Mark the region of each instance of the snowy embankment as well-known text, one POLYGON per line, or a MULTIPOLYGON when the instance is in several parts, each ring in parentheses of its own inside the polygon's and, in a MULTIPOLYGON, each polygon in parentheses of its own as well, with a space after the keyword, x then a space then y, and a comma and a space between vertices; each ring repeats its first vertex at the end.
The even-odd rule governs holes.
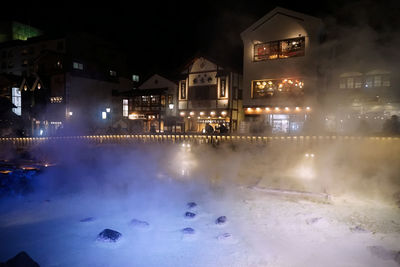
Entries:
MULTIPOLYGON (((217 179, 192 179, 191 175, 175 179, 160 162, 160 156, 148 151, 136 151, 143 158, 130 158, 129 162, 120 163, 121 156, 112 155, 108 166, 92 162, 93 158, 79 166, 79 175, 75 172, 78 159, 50 169, 39 176, 35 192, 22 197, 2 198, 0 204, 0 262, 5 261, 24 250, 41 266, 246 266, 400 266, 400 216, 399 207, 392 203, 371 199, 354 198, 348 194, 333 196, 327 202, 296 194, 290 194, 257 190, 232 182, 226 184, 217 179), (104 229, 116 231, 122 235, 112 232, 104 229)), ((199 175, 193 171, 192 176, 199 175)))

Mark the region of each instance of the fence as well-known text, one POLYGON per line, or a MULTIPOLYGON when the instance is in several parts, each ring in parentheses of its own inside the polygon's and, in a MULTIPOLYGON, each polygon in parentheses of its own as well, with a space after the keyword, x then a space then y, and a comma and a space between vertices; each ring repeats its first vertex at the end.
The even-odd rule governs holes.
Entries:
POLYGON ((79 136, 45 137, 0 138, 0 145, 10 145, 19 147, 23 147, 41 144, 45 143, 74 142, 93 144, 120 144, 143 143, 180 143, 184 142, 196 144, 209 144, 232 143, 242 143, 259 144, 278 143, 282 142, 287 143, 323 143, 339 141, 347 142, 354 141, 361 141, 382 142, 394 144, 400 144, 400 137, 375 137, 353 136, 273 136, 227 135, 215 135, 171 134, 136 134, 132 135, 101 135, 79 136))

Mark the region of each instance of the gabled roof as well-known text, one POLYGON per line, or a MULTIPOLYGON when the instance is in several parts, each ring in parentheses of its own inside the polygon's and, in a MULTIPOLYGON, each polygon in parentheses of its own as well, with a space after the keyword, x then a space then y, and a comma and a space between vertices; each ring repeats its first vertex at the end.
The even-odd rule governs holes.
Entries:
MULTIPOLYGON (((138 89, 142 90, 147 89, 152 89, 150 88, 146 88, 146 85, 151 85, 149 84, 152 80, 156 80, 164 82, 166 84, 170 84, 168 85, 172 87, 170 88, 176 87, 177 85, 175 82, 168 79, 163 76, 156 73, 155 73, 143 81, 138 87, 138 89)), ((150 86, 153 88, 160 88, 157 86, 150 86)))
POLYGON ((276 7, 254 23, 249 27, 241 33, 241 37, 242 37, 252 32, 273 18, 278 15, 282 15, 293 19, 299 21, 303 21, 303 22, 307 20, 312 21, 314 21, 318 23, 322 23, 322 20, 316 17, 315 17, 301 13, 287 9, 280 7, 276 7))
POLYGON ((181 73, 185 70, 189 68, 195 61, 201 58, 203 58, 209 61, 226 70, 229 71, 240 73, 242 72, 237 70, 236 69, 236 68, 227 63, 223 62, 219 59, 217 59, 201 51, 198 51, 178 69, 179 73, 181 73))

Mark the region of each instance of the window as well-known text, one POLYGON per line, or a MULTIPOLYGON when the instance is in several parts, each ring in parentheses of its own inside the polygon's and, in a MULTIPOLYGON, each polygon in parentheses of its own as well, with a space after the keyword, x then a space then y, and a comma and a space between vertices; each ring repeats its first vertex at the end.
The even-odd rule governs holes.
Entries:
POLYGON ((254 45, 254 61, 262 61, 272 59, 283 58, 287 58, 300 56, 304 56, 305 52, 305 37, 300 37, 298 38, 294 38, 283 40, 275 41, 264 43, 254 45))
POLYGON ((112 70, 109 71, 110 76, 116 77, 117 75, 116 71, 112 70))
POLYGON ((354 88, 354 78, 350 77, 348 78, 347 79, 347 88, 354 88))
POLYGON ((137 82, 139 82, 139 75, 132 75, 132 81, 137 82))
POLYGON ((140 107, 141 105, 141 97, 139 96, 135 96, 133 100, 134 101, 133 106, 136 107, 140 107))
POLYGON ((360 77, 355 77, 354 79, 355 83, 354 81, 354 87, 357 88, 361 88, 362 86, 362 78, 360 77))
POLYGON ((382 84, 382 76, 378 75, 376 76, 374 76, 374 87, 380 87, 382 84))
POLYGON ((181 86, 180 90, 181 89, 180 91, 181 99, 186 99, 186 81, 181 81, 181 86))
POLYGON ((254 60, 256 61, 260 61, 270 59, 274 59, 278 58, 279 46, 279 42, 268 42, 270 43, 259 44, 255 45, 255 49, 254 54, 255 52, 255 56, 254 60))
POLYGON ((173 102, 173 100, 172 95, 168 95, 168 104, 172 104, 173 102))
POLYGON ((151 97, 148 96, 142 96, 142 106, 150 106, 150 102, 149 98, 151 97))
POLYGON ((277 95, 284 95, 299 96, 304 95, 304 82, 300 79, 293 79, 287 78, 289 79, 277 79, 261 80, 257 80, 252 82, 253 98, 266 98, 271 97, 277 95))
POLYGON ((158 96, 152 96, 150 97, 151 101, 151 105, 154 106, 158 105, 160 101, 160 97, 158 96))
POLYGON ((226 97, 226 82, 225 78, 221 78, 220 83, 220 97, 226 97))
POLYGON ((166 101, 166 97, 167 96, 163 95, 161 97, 161 106, 164 107, 165 107, 166 101))
POLYGON ((286 58, 300 56, 304 56, 304 37, 302 38, 298 38, 281 41, 280 42, 280 51, 279 58, 286 58))
POLYGON ((129 109, 129 103, 128 99, 123 99, 122 103, 123 105, 123 117, 128 117, 129 109))
POLYGON ((366 82, 365 87, 369 88, 372 87, 373 87, 373 77, 371 76, 367 76, 366 78, 366 82))
POLYGON ((82 63, 74 62, 73 63, 73 69, 82 70, 83 70, 83 64, 82 63))
POLYGON ((14 87, 12 89, 12 103, 17 107, 12 109, 15 114, 21 116, 21 93, 19 89, 20 88, 14 87))
POLYGON ((384 75, 386 76, 383 76, 382 82, 382 86, 386 87, 390 87, 391 84, 389 75, 384 75))

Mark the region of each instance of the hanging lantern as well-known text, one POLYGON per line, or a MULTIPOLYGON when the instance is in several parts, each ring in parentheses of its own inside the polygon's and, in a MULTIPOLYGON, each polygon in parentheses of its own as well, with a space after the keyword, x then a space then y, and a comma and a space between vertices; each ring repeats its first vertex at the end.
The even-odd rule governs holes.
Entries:
POLYGON ((27 85, 25 83, 24 88, 24 90, 27 91, 27 85))
POLYGON ((41 88, 41 84, 39 82, 37 87, 39 91, 41 88))

